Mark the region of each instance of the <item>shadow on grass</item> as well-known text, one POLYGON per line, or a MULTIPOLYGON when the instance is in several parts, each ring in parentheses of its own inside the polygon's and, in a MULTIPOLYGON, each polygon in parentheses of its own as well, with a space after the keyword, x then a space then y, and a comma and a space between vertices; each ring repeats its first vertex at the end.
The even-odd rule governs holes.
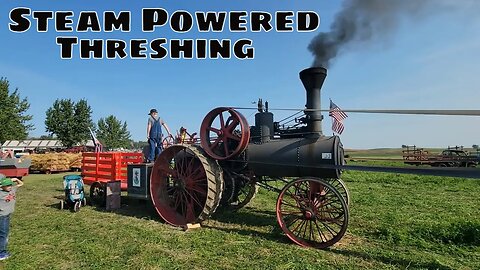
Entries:
MULTIPOLYGON (((148 201, 132 199, 125 196, 121 196, 121 208, 110 211, 106 210, 105 206, 94 204, 90 199, 89 195, 86 192, 85 197, 87 200, 87 206, 81 206, 84 207, 90 207, 95 210, 101 212, 109 212, 121 215, 133 217, 137 218, 142 219, 154 220, 160 222, 164 222, 158 215, 152 204, 148 201)), ((51 208, 56 209, 60 209, 60 201, 65 201, 66 198, 65 195, 57 195, 52 197, 58 201, 52 204, 45 204, 45 206, 51 208)), ((72 208, 69 205, 68 208, 72 208)), ((67 204, 64 206, 67 207, 67 204)))
POLYGON ((426 262, 414 261, 409 261, 409 260, 397 257, 391 254, 386 255, 378 254, 371 254, 363 252, 351 250, 335 249, 329 249, 330 252, 342 255, 349 257, 356 257, 367 261, 371 261, 373 260, 381 262, 388 265, 394 265, 399 266, 406 269, 410 268, 427 269, 450 270, 454 268, 447 266, 435 261, 426 262))
MULTIPOLYGON (((122 195, 121 200, 121 208, 111 211, 116 214, 133 217, 141 219, 145 219, 154 220, 160 222, 164 221, 161 219, 150 201, 133 199, 122 195)), ((102 211, 106 211, 104 207, 97 207, 97 210, 102 211)))
POLYGON ((292 244, 283 233, 276 221, 276 216, 274 211, 259 211, 255 209, 247 207, 238 211, 234 211, 227 209, 220 209, 213 215, 209 221, 204 223, 202 226, 208 228, 219 230, 226 232, 233 232, 241 235, 259 237, 266 240, 273 241, 285 244, 292 244))

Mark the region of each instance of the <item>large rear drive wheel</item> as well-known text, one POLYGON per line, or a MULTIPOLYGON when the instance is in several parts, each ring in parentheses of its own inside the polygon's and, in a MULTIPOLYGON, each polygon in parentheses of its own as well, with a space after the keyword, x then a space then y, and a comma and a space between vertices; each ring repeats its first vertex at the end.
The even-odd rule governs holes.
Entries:
POLYGON ((167 222, 175 226, 185 226, 189 223, 198 223, 208 218, 216 209, 220 202, 223 186, 222 170, 218 163, 205 155, 200 147, 191 145, 173 145, 162 152, 155 162, 150 179, 150 191, 152 200, 157 213, 167 222))

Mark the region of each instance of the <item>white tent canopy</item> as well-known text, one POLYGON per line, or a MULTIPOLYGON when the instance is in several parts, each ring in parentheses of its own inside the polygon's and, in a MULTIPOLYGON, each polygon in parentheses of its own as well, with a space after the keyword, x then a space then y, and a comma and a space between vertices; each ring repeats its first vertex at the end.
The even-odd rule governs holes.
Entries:
MULTIPOLYGON (((4 142, 1 146, 1 150, 4 151, 12 150, 13 151, 25 151, 37 149, 54 149, 63 148, 63 146, 59 140, 25 140, 21 141, 17 140, 9 140, 4 142)), ((86 144, 88 146, 94 147, 93 142, 89 140, 86 144)))

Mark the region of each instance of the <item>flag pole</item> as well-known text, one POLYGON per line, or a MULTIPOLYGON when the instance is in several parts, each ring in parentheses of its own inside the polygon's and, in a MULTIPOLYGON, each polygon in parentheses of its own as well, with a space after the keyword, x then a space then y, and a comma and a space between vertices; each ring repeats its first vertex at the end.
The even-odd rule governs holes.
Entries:
MULTIPOLYGON (((332 101, 330 96, 329 99, 330 103, 329 108, 329 116, 331 116, 330 114, 332 101)), ((333 120, 334 122, 333 118, 331 118, 332 126, 332 136, 335 136, 335 132, 333 130, 333 120)))

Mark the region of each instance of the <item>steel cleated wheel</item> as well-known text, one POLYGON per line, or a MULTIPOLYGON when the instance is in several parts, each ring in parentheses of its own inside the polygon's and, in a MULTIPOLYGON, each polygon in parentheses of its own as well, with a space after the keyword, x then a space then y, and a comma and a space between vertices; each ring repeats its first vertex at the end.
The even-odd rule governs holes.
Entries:
POLYGON ((330 184, 327 181, 311 177, 307 178, 300 178, 289 183, 282 189, 277 200, 276 212, 277 214, 277 221, 287 237, 297 244, 304 247, 326 248, 338 242, 344 235, 347 229, 349 218, 349 214, 348 207, 342 195, 330 184))
POLYGON ((150 179, 150 192, 153 204, 158 214, 167 222, 172 225, 184 227, 189 223, 198 223, 206 219, 214 213, 220 202, 223 188, 223 181, 222 170, 216 161, 207 157, 199 146, 189 145, 173 145, 162 152, 155 162, 150 179))

